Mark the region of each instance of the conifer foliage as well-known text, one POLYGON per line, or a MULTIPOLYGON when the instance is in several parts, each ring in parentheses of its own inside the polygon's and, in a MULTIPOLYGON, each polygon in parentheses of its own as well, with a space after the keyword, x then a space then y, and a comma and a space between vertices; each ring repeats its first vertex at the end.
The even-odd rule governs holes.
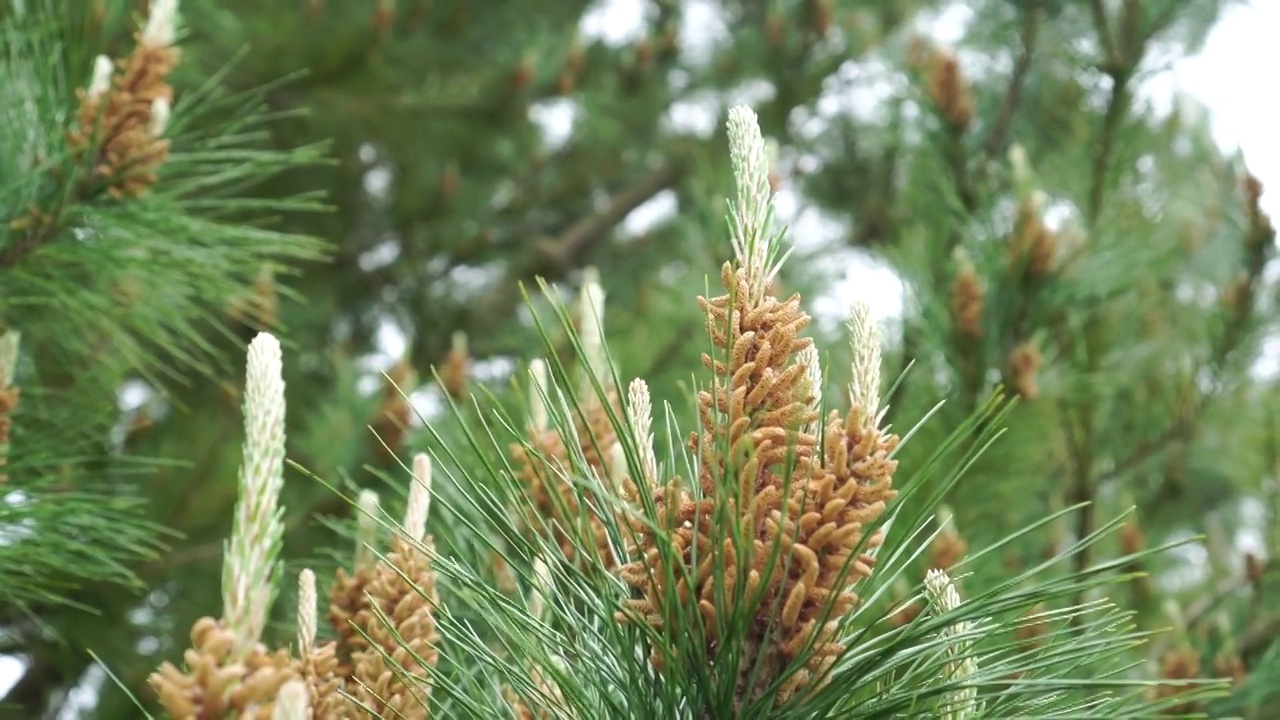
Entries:
MULTIPOLYGON (((156 465, 123 450, 128 437, 147 428, 145 413, 121 417, 117 397, 127 380, 143 378, 160 391, 215 373, 229 329, 221 311, 231 299, 244 295, 251 278, 245 267, 320 258, 322 245, 312 238, 262 228, 266 214, 317 207, 306 197, 263 203, 236 194, 246 181, 319 161, 322 147, 283 152, 261 147, 261 93, 232 96, 213 82, 181 93, 172 78, 183 59, 178 0, 156 0, 110 51, 85 41, 72 7, 42 1, 6 3, 0 14, 0 238, 0 523, 0 612, 7 648, 25 654, 42 647, 65 647, 66 637, 49 627, 64 618, 86 621, 106 597, 135 597, 146 587, 136 571, 156 559, 173 536, 150 512, 135 483, 156 465)), ((23 695, 49 668, 36 663, 9 696, 10 703, 43 702, 23 695)), ((106 628, 99 618, 76 632, 87 645, 106 628)))
POLYGON ((20 666, 0 716, 611 718, 1015 717, 1276 716, 1280 671, 1277 296, 1273 191, 1215 142, 1203 107, 1161 97, 1169 63, 1196 51, 1237 0, 523 0, 514 3, 429 0, 14 0, 0 5, 0 601, 0 669, 20 666))
MULTIPOLYGON (((516 422, 489 421, 481 434, 462 433, 478 456, 438 446, 453 485, 451 516, 478 544, 500 554, 516 581, 503 584, 483 554, 441 552, 425 528, 438 486, 429 454, 414 457, 404 521, 393 526, 389 553, 377 549, 374 528, 363 529, 356 570, 336 574, 330 600, 336 640, 317 646, 316 575, 301 571, 296 647, 271 651, 259 640, 271 605, 278 552, 283 404, 279 344, 265 333, 250 344, 245 401, 246 436, 236 520, 225 554, 223 616, 196 621, 182 671, 166 661, 151 681, 172 717, 338 718, 364 713, 377 717, 670 718, 943 717, 1135 717, 1195 701, 1217 687, 1191 681, 1174 694, 1157 692, 1114 651, 1144 642, 1123 612, 1105 599, 1038 609, 1086 589, 1115 588, 1114 562, 1051 575, 1048 563, 965 601, 948 573, 937 569, 910 583, 929 611, 899 625, 877 600, 929 545, 928 523, 939 498, 921 493, 923 479, 944 462, 972 463, 980 445, 958 449, 978 428, 969 422, 922 468, 900 468, 894 458, 902 440, 882 428, 881 340, 863 305, 851 311, 847 408, 827 407, 799 293, 781 301, 767 290, 783 259, 784 235, 774 233, 765 146, 753 111, 740 105, 729 112, 729 135, 739 193, 731 211, 733 257, 720 272, 725 295, 697 299, 707 321, 706 388, 695 395, 699 430, 660 461, 653 443, 651 400, 644 380, 631 381, 621 413, 616 371, 602 338, 603 291, 588 285, 577 317, 558 311, 581 362, 577 384, 559 363, 534 365, 529 440, 516 422), (884 519, 912 527, 908 534, 885 536, 884 519), (1043 623, 1054 627, 1033 643, 1022 630, 1043 623), (539 516, 550 498, 561 512, 539 516)), ((360 501, 365 525, 382 521, 375 500, 360 501)), ((995 402, 979 420, 1000 423, 1002 403, 995 402)), ((1096 534, 1066 550, 1067 559, 1098 541, 1096 534)))

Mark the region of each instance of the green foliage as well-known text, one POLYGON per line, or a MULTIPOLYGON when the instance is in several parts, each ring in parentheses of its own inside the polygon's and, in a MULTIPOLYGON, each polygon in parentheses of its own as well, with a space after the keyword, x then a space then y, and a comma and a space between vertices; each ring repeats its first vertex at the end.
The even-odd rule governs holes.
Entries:
MULTIPOLYGON (((94 648, 123 684, 149 704, 145 678, 162 658, 178 659, 194 618, 215 613, 217 560, 236 496, 239 364, 222 361, 254 328, 225 312, 267 268, 273 271, 289 393, 290 457, 326 482, 291 477, 285 487, 286 567, 349 565, 355 491, 377 487, 392 508, 405 492, 397 454, 450 447, 432 516, 453 649, 481 664, 442 664, 439 695, 463 716, 496 707, 495 675, 536 703, 531 666, 566 684, 568 707, 677 693, 650 678, 609 689, 551 659, 566 649, 595 657, 610 679, 645 663, 603 654, 636 639, 605 618, 622 589, 552 564, 551 621, 536 621, 480 583, 497 543, 528 592, 536 548, 511 540, 496 510, 515 496, 497 478, 528 403, 511 377, 533 356, 575 365, 574 341, 555 326, 556 303, 538 295, 525 310, 519 288, 543 277, 553 297, 572 294, 592 265, 609 294, 608 342, 621 377, 645 377, 653 388, 660 455, 680 460, 694 393, 703 326, 693 299, 723 255, 724 198, 732 180, 719 117, 730 103, 749 101, 778 150, 779 202, 797 248, 780 281, 810 298, 820 347, 836 349, 843 290, 880 294, 857 268, 868 259, 903 280, 903 315, 886 323, 886 375, 898 378, 886 422, 915 431, 896 457, 917 490, 912 518, 894 520, 882 556, 902 560, 869 580, 876 598, 857 612, 870 649, 838 668, 847 677, 923 678, 943 660, 904 654, 909 646, 940 648, 942 621, 928 617, 891 633, 878 619, 910 604, 935 556, 933 508, 944 498, 969 554, 953 571, 968 607, 1002 597, 1002 610, 969 616, 989 714, 1030 707, 996 672, 1048 670, 1006 647, 1024 601, 1048 592, 1045 612, 1060 619, 1048 647, 1084 653, 1094 639, 1113 639, 1124 681, 1169 676, 1168 661, 1195 657, 1199 677, 1243 675, 1228 697, 1198 707, 1213 716, 1270 717, 1276 704, 1276 484, 1276 380, 1251 371, 1275 327, 1274 244, 1242 187, 1243 162, 1218 150, 1202 109, 1181 100, 1169 111, 1145 91, 1170 62, 1198 50, 1214 22, 1238 2, 995 0, 958 4, 916 0, 648 3, 635 37, 603 39, 583 30, 594 3, 330 2, 185 0, 171 154, 149 196, 125 202, 68 195, 66 135, 95 53, 128 54, 141 3, 53 0, 5 7, 0 87, 23 98, 0 108, 0 253, 12 246, 7 223, 34 203, 67 204, 60 234, 26 262, 0 271, 0 320, 24 336, 8 474, 44 513, 103 500, 84 537, 129 524, 108 572, 153 588, 148 596, 81 585, 100 616, 46 607, 4 625, 33 668, 7 699, 31 716, 55 712, 92 663, 82 651, 46 641, 44 627, 94 648), (1013 251, 1019 206, 1037 206, 1039 192, 1058 252, 1051 272, 1031 277, 1013 251), (433 376, 458 330, 469 336, 470 388, 485 399, 442 412, 445 394, 433 376), (381 373, 400 361, 418 372, 402 389, 433 429, 388 434, 381 373), (945 8, 968 19, 953 36, 958 96, 938 82, 945 58, 916 39, 945 8), (953 304, 964 268, 960 247, 982 289, 979 337, 960 334, 953 304), (119 411, 115 396, 126 377, 157 395, 139 408, 119 411), (994 421, 988 398, 1036 388, 994 421), (172 549, 154 558, 154 527, 173 528, 172 549), (562 139, 545 132, 545 117, 573 115, 562 139), (151 293, 129 305, 111 293, 125 284, 151 293), (495 636, 531 653, 483 653, 495 636), (334 263, 316 263, 318 245, 304 236, 332 242, 334 263), (87 227, 111 242, 80 244, 70 232, 87 227), (1039 353, 1033 373, 1014 369, 1030 347, 1039 353), (309 212, 321 194, 338 212, 309 212), (1025 173, 1010 157, 1021 146, 1025 173)), ((91 715, 135 718, 136 705, 107 686, 91 715)), ((843 362, 825 351, 826 397, 843 397, 843 362)), ((1118 713, 1146 702, 1134 686, 1110 696, 1118 713)), ((45 593, 80 582, 34 570, 45 593)), ((1069 713, 1074 690, 1043 697, 1069 713)), ((49 539, 48 568, 66 547, 49 539)))
MULTIPOLYGON (((904 602, 892 601, 890 589, 905 580, 914 587, 906 603, 919 601, 924 591, 915 571, 937 530, 927 526, 944 493, 930 493, 931 476, 941 473, 953 483, 993 441, 1007 418, 1008 405, 994 401, 940 444, 919 470, 899 479, 901 494, 885 519, 899 530, 880 550, 875 573, 859 590, 866 602, 841 625, 850 648, 831 671, 828 685, 808 698, 774 709, 774 687, 748 708, 735 712, 735 675, 709 664, 697 612, 689 607, 689 625, 662 635, 620 623, 615 616, 630 592, 597 561, 585 567, 564 560, 560 547, 541 533, 531 536, 510 532, 509 508, 534 509, 506 458, 508 445, 524 443, 523 422, 500 414, 474 432, 452 430, 470 425, 457 410, 431 431, 448 481, 434 485, 441 497, 431 530, 442 551, 434 563, 443 585, 438 617, 442 627, 442 667, 433 673, 432 711, 455 717, 500 717, 509 712, 501 690, 508 687, 534 712, 559 717, 828 717, 939 717, 950 693, 976 688, 982 710, 970 717, 1149 717, 1179 700, 1151 701, 1148 685, 1125 661, 1125 651, 1143 645, 1148 634, 1133 628, 1132 614, 1103 599, 1072 606, 1069 600, 1084 593, 1113 590, 1127 578, 1117 572, 1139 558, 1121 557, 1076 572, 1069 569, 1071 559, 1113 532, 1121 520, 1111 522, 1055 558, 1001 580, 966 577, 965 582, 991 587, 950 612, 924 614, 896 629, 888 619, 904 602), (496 551, 525 588, 523 601, 500 590, 502 580, 491 572, 496 551), (948 677, 956 647, 981 670, 968 678, 948 677), (1014 638, 1018 628, 1041 623, 1052 627, 1037 647, 1014 638), (665 671, 655 672, 644 648, 653 640, 675 643, 665 651, 665 671), (547 562, 549 574, 540 583, 534 558, 547 562), (1051 603, 1061 609, 1030 613, 1051 603), (966 623, 959 636, 945 630, 966 623), (553 692, 530 678, 545 678, 553 692)), ((630 530, 618 523, 630 511, 652 527, 662 526, 652 502, 630 507, 596 480, 596 471, 573 454, 563 480, 606 499, 602 516, 621 556, 630 530)), ((572 419, 580 402, 562 370, 554 387, 545 391, 554 427, 567 446, 581 442, 572 419)), ((974 563, 1073 512, 1064 510, 971 555, 974 563)), ((630 476, 641 476, 634 430, 620 417, 613 429, 624 446, 630 476)), ((683 449, 659 459, 662 468, 695 468, 699 460, 683 449)), ((746 628, 722 627, 721 664, 746 628)), ((579 557, 592 557, 591 540, 578 536, 579 557)), ((571 316, 562 313, 559 331, 574 336, 571 316)), ((761 609, 755 604, 737 608, 743 620, 761 609)), ((1213 688, 1207 686, 1180 699, 1209 696, 1213 688)), ((671 582, 669 603, 682 604, 671 582)), ((681 438, 679 429, 669 424, 666 435, 681 438)), ((712 574, 726 571, 713 563, 712 574)))
MULTIPOLYGON (((267 89, 229 93, 223 75, 209 77, 201 87, 181 88, 164 135, 168 151, 156 184, 139 197, 109 194, 98 173, 98 146, 81 152, 76 144, 78 89, 89 85, 94 50, 118 51, 91 44, 82 13, 55 2, 16 3, 0 11, 0 82, 6 94, 0 124, 0 326, 22 333, 13 385, 20 393, 9 434, 0 518, 0 605, 8 650, 35 651, 42 646, 83 668, 83 644, 96 644, 117 623, 102 614, 112 601, 136 605, 151 587, 139 574, 175 541, 175 533, 155 516, 141 485, 154 473, 181 466, 166 458, 143 458, 128 451, 127 439, 152 423, 164 402, 157 397, 142 408, 119 407, 126 381, 144 379, 160 393, 218 373, 225 342, 239 343, 225 315, 228 304, 245 296, 263 264, 291 266, 323 257, 321 241, 271 226, 281 213, 314 212, 319 207, 315 193, 267 202, 250 194, 255 185, 283 171, 322 162, 323 144, 282 151, 269 147, 265 123, 280 114, 265 107, 267 89)), ((38 656, 27 675, 37 679, 48 668, 38 656)), ((9 699, 25 702, 20 686, 9 699)))

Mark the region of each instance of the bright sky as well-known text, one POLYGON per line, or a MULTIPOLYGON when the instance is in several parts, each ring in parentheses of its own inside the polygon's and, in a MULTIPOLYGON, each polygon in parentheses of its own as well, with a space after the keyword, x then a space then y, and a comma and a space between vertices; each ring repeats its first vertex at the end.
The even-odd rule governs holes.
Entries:
POLYGON ((1216 137, 1225 148, 1241 148, 1252 171, 1268 187, 1263 204, 1272 217, 1280 217, 1280 102, 1269 83, 1262 79, 1280 65, 1280 45, 1275 38, 1280 26, 1280 3, 1275 0, 1252 0, 1248 5, 1237 8, 1226 15, 1211 35, 1203 53, 1180 63, 1175 72, 1177 84, 1210 107, 1216 137))
MULTIPOLYGON (((1280 0, 1255 0, 1228 13, 1213 32, 1202 54, 1178 64, 1169 78, 1157 82, 1152 91, 1168 93, 1178 87, 1208 104, 1216 137, 1226 149, 1242 149, 1252 170, 1269 189, 1264 202, 1272 217, 1280 217, 1280 102, 1266 83, 1269 71, 1280 66, 1280 44, 1274 37, 1280 26, 1280 0)), ((622 42, 635 36, 642 22, 642 0, 603 0, 599 12, 591 14, 583 25, 584 34, 622 42)), ((890 272, 858 265, 826 303, 845 308, 851 294, 868 299, 892 297, 897 281, 890 272)), ((682 38, 688 46, 705 47, 707 40, 725 31, 704 0, 686 0, 692 19, 682 38)), ((0 696, 21 676, 23 664, 18 658, 0 656, 0 696)), ((383 347, 387 362, 373 363, 383 368, 402 352, 403 338, 391 330, 383 347)), ((97 672, 75 694, 80 702, 89 707, 102 674, 97 672)), ((900 304, 891 300, 875 308, 880 317, 893 316, 900 310, 900 304)), ((1280 342, 1271 343, 1271 372, 1280 369, 1280 342)), ((59 720, 69 720, 81 714, 72 706, 59 715, 59 720)), ((643 225, 642 217, 631 221, 643 225)), ((698 122, 695 115, 688 122, 698 122)))
MULTIPOLYGON (((1280 219, 1280 100, 1263 78, 1280 65, 1280 45, 1274 36, 1280 28, 1280 0, 1253 0, 1227 14, 1210 36, 1203 53, 1180 63, 1175 72, 1176 84, 1209 106, 1215 137, 1224 147, 1241 150, 1251 171, 1264 184, 1263 207, 1274 218, 1280 219)), ((1273 377, 1280 375, 1280 337, 1273 336, 1264 343, 1263 357, 1254 370, 1273 377)), ((1273 282, 1279 280, 1272 271, 1269 275, 1273 282)))

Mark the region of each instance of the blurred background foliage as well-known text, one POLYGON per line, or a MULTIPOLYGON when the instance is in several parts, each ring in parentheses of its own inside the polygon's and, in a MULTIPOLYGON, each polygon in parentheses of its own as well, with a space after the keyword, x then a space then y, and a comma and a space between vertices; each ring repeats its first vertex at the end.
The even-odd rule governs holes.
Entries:
MULTIPOLYGON (((216 611, 222 542, 230 523, 240 449, 239 358, 253 332, 269 328, 285 341, 291 459, 330 482, 365 487, 427 442, 415 415, 439 416, 446 393, 461 397, 481 387, 514 404, 511 382, 543 348, 519 288, 541 276, 570 298, 592 267, 608 293, 607 336, 622 378, 641 377, 680 413, 706 337, 694 298, 725 256, 724 193, 731 183, 721 117, 731 103, 751 103, 777 149, 777 200, 796 250, 779 283, 810 296, 822 347, 840 347, 850 297, 870 300, 884 318, 888 375, 911 369, 890 401, 889 422, 906 429, 944 398, 947 402, 900 456, 905 466, 968 417, 998 385, 1021 397, 1005 432, 948 500, 956 522, 928 559, 940 567, 1055 510, 1088 500, 1091 509, 984 560, 972 583, 1038 562, 1133 504, 1139 509, 1112 549, 1117 553, 1204 536, 1155 560, 1124 598, 1150 627, 1175 626, 1148 650, 1151 674, 1235 677, 1238 690, 1211 713, 1268 717, 1280 676, 1273 554, 1280 510, 1280 439, 1275 362, 1261 359, 1276 307, 1275 237, 1241 158, 1223 154, 1210 137, 1205 110, 1180 97, 1170 108, 1143 91, 1146 82, 1198 48, 1229 2, 1133 0, 767 0, 749 1, 183 0, 175 105, 204 164, 166 166, 137 224, 94 210, 126 230, 132 246, 207 247, 163 265, 135 260, 134 302, 120 336, 144 338, 137 354, 45 339, 84 335, 68 308, 91 304, 19 303, 21 284, 4 286, 4 322, 24 332, 24 392, 69 394, 86 407, 32 402, 99 457, 63 462, 68 483, 100 481, 138 524, 170 529, 164 548, 127 556, 134 583, 89 576, 75 594, 95 610, 37 601, 5 615, 1 647, 21 670, 4 700, 13 717, 132 718, 137 711, 85 653, 89 647, 138 695, 157 663, 179 656, 193 619, 216 611), (235 104, 206 101, 184 116, 181 102, 212 85, 225 97, 259 97, 263 134, 243 138, 257 155, 230 156, 235 104), (239 205, 212 203, 194 183, 165 200, 165 183, 222 172, 239 205), (239 237, 195 221, 165 225, 178 212, 207 223, 249 223, 274 235, 239 237), (180 334, 156 334, 167 311, 193 318, 180 334), (167 287, 192 287, 192 308, 176 307, 167 287), (84 372, 72 361, 111 360, 84 372), (66 391, 92 374, 92 390, 66 391)), ((127 54, 144 1, 62 0, 39 4, 56 23, 39 78, 45 101, 70 108, 98 53, 127 54)), ((320 565, 350 507, 327 486, 293 472, 286 487, 289 562, 320 565)), ((55 445, 17 415, 11 458, 15 484, 22 469, 55 445)), ((82 261, 95 293, 112 282, 112 256, 82 261)), ((31 266, 83 257, 52 243, 25 260, 31 266)), ((10 38, 9 70, 35 50, 10 38)), ((51 112, 39 132, 59 137, 67 121, 51 112)), ((18 2, 3 12, 9 29, 24 23, 18 2)), ((10 194, 4 211, 25 206, 10 194)))

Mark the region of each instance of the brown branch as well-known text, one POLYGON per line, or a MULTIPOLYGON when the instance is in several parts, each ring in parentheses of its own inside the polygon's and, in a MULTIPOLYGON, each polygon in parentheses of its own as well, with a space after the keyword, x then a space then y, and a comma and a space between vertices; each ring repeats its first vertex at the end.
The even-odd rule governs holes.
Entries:
MULTIPOLYGON (((1189 628, 1206 618, 1217 605, 1235 593, 1250 586, 1252 581, 1244 572, 1222 579, 1214 590, 1212 594, 1203 597, 1193 605, 1188 608, 1184 615, 1185 624, 1189 628)), ((1268 562, 1263 566, 1262 575, 1268 575, 1280 569, 1280 562, 1273 560, 1268 562)))
POLYGON ((1011 124, 1020 102, 1033 59, 1038 40, 1041 11, 1038 0, 1030 0, 1024 12, 1021 36, 1021 50, 1016 61, 998 113, 984 144, 984 152, 988 160, 994 159, 1001 151, 1005 145, 1011 124))
POLYGON ((675 185, 684 174, 687 165, 679 160, 668 160, 615 195, 604 210, 577 221, 557 237, 534 240, 531 252, 508 270, 506 278, 497 284, 493 291, 472 306, 462 327, 478 327, 495 319, 509 317, 522 300, 519 284, 540 277, 555 279, 562 277, 580 265, 595 247, 605 241, 609 234, 628 214, 660 192, 675 185))
POLYGON ((52 240, 60 220, 62 207, 60 206, 52 213, 46 214, 34 208, 30 210, 28 216, 32 225, 26 228, 18 240, 6 247, 0 255, 0 270, 7 270, 17 265, 33 252, 52 240))
MULTIPOLYGON (((1142 56, 1142 47, 1126 48, 1127 57, 1120 54, 1102 0, 1091 0, 1090 5, 1097 33, 1105 55, 1103 69, 1112 80, 1112 86, 1092 167, 1091 182, 1086 210, 1086 222, 1092 228, 1101 216, 1112 158, 1122 122, 1128 109, 1129 95, 1128 83, 1135 63, 1132 59, 1142 56)), ((1096 526, 1094 500, 1099 483, 1093 472, 1093 452, 1092 409, 1086 405, 1078 411, 1082 424, 1080 436, 1076 437, 1069 412, 1064 422, 1073 474, 1065 495, 1069 504, 1085 503, 1077 516, 1076 529, 1077 542, 1081 542, 1093 532, 1096 526)), ((1092 554, 1089 547, 1080 549, 1074 559, 1074 568, 1080 572, 1089 566, 1092 554)))
MULTIPOLYGON (((1096 480, 1097 485, 1113 481, 1139 468, 1158 455, 1177 444, 1187 442, 1194 438, 1197 430, 1195 419, 1201 417, 1208 404, 1215 398, 1215 393, 1207 392, 1196 399, 1192 409, 1180 415, 1158 436, 1137 446, 1132 453, 1123 458, 1108 472, 1096 480)), ((1227 363, 1246 335, 1245 330, 1253 310, 1252 305, 1242 303, 1230 317, 1226 328, 1213 346, 1212 353, 1205 367, 1216 375, 1227 363)), ((1249 269, 1255 279, 1260 269, 1249 269)))
MULTIPOLYGON (((1062 412, 1064 416, 1063 427, 1071 469, 1072 478, 1066 499, 1067 505, 1083 504, 1077 512, 1075 534, 1077 543, 1083 542, 1094 530, 1096 513, 1094 503, 1094 497, 1097 486, 1093 479, 1092 470, 1093 459, 1091 450, 1092 432, 1092 418, 1087 407, 1079 412, 1082 428, 1078 434, 1073 424, 1072 410, 1063 403, 1062 412)), ((1073 559, 1073 567, 1078 574, 1084 572, 1091 563, 1091 546, 1079 547, 1073 559)))
POLYGON ((1121 62, 1121 58, 1114 39, 1103 0, 1090 0, 1090 9, 1105 59, 1105 65, 1111 68, 1118 68, 1121 62))
POLYGON ((575 268, 581 258, 588 254, 592 248, 607 237, 608 233, 638 207, 662 191, 671 187, 682 176, 683 168, 678 162, 669 161, 639 178, 634 184, 615 195, 603 211, 579 220, 557 238, 545 238, 537 242, 537 254, 531 263, 537 272, 552 271, 562 275, 575 268))
MULTIPOLYGON (((1095 224, 1101 213, 1112 154, 1115 148, 1117 137, 1129 103, 1129 81, 1144 51, 1143 38, 1127 37, 1125 47, 1119 46, 1105 9, 1101 0, 1091 0, 1090 4, 1095 26, 1104 55, 1101 69, 1113 82, 1099 140, 1096 145, 1086 216, 1089 225, 1095 224)), ((1125 30, 1129 35, 1134 35, 1132 19, 1126 17, 1125 30)))
POLYGON ((1129 93, 1128 83, 1131 71, 1127 69, 1116 69, 1107 73, 1113 82, 1099 140, 1096 146, 1091 175, 1091 184, 1086 211, 1086 219, 1092 227, 1100 217, 1112 158, 1120 128, 1128 107, 1129 93))
POLYGON ((1244 631, 1239 643, 1239 653, 1248 662, 1250 658, 1265 650, 1280 637, 1280 615, 1272 615, 1252 625, 1244 631))
POLYGON ((15 712, 17 716, 33 718, 46 717, 53 688, 63 688, 68 681, 65 671, 53 660, 44 653, 31 653, 28 660, 29 665, 21 677, 0 700, 0 707, 6 712, 15 712))

